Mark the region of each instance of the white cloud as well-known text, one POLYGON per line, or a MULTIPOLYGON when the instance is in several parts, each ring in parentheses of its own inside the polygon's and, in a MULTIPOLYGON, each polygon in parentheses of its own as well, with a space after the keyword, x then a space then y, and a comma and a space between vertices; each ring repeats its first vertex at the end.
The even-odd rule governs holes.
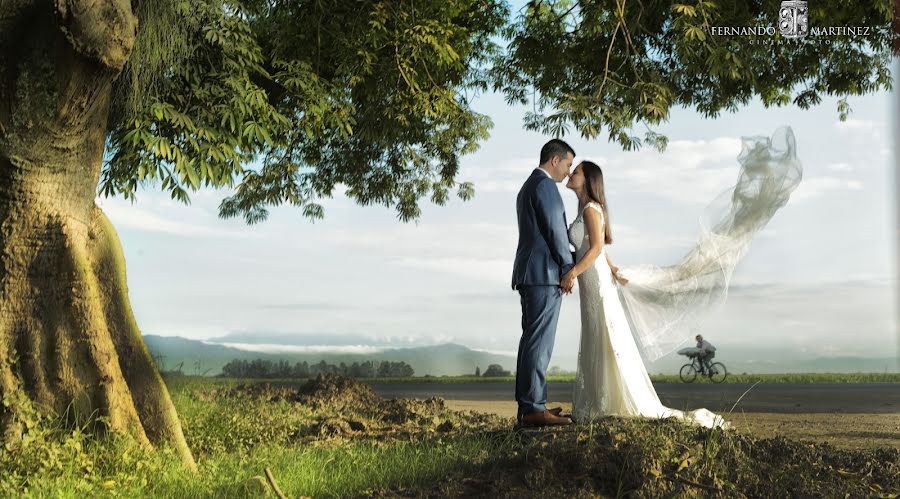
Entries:
MULTIPOLYGON (((344 249, 355 248, 387 257, 392 264, 491 282, 505 284, 509 279, 518 239, 517 227, 512 222, 507 225, 492 223, 476 222, 469 224, 454 223, 425 225, 398 225, 388 229, 334 230, 327 231, 321 239, 327 245, 344 249)), ((687 247, 694 243, 696 234, 691 237, 670 235, 648 230, 640 230, 628 225, 613 223, 613 236, 622 243, 622 252, 630 249, 651 250, 687 247)))
POLYGON ((792 201, 805 201, 825 195, 832 192, 848 190, 858 190, 862 189, 862 182, 854 180, 846 180, 835 177, 823 176, 822 177, 804 178, 791 196, 792 201))
POLYGON ((843 131, 880 134, 887 126, 883 123, 872 120, 854 119, 850 118, 845 121, 835 121, 833 124, 834 128, 843 131))
POLYGON ((818 355, 828 353, 830 346, 836 346, 848 353, 856 349, 868 356, 893 355, 897 349, 884 349, 896 341, 896 322, 890 306, 896 289, 896 282, 878 281, 848 281, 798 285, 782 284, 742 285, 732 284, 726 305, 712 316, 705 329, 716 332, 722 344, 746 342, 758 345, 784 345, 789 350, 805 349, 818 355))
POLYGON ((675 236, 640 230, 631 226, 613 223, 612 230, 614 241, 623 241, 628 247, 648 249, 686 248, 696 241, 696 237, 693 238, 685 236, 675 236))
MULTIPOLYGON (((573 165, 585 160, 593 161, 603 167, 607 180, 607 189, 622 189, 634 192, 647 192, 678 202, 706 202, 734 183, 738 172, 737 157, 741 150, 741 142, 739 138, 723 137, 710 140, 672 140, 664 153, 660 153, 650 147, 634 152, 617 151, 611 156, 603 154, 589 154, 576 157, 573 165)), ((460 176, 461 180, 474 182, 477 192, 517 192, 525 179, 536 166, 534 157, 521 157, 510 159, 494 165, 464 164, 460 176)), ((562 183, 559 188, 565 190, 562 183)))
POLYGON ((710 140, 675 140, 670 142, 665 152, 661 153, 648 147, 636 152, 625 153, 609 158, 599 158, 607 179, 607 189, 620 189, 632 192, 646 192, 678 203, 707 204, 717 195, 735 183, 739 169, 736 159, 741 150, 741 141, 737 138, 723 137, 710 140))
POLYGON ((437 258, 429 256, 428 257, 406 258, 395 260, 396 264, 407 267, 430 270, 487 282, 495 284, 500 283, 508 284, 511 278, 513 258, 493 259, 454 257, 437 258))
POLYGON ((417 225, 395 225, 388 229, 372 228, 363 228, 356 230, 327 230, 321 239, 322 244, 364 249, 395 257, 435 258, 446 257, 469 257, 483 259, 505 257, 511 262, 517 243, 517 227, 512 224, 508 225, 480 222, 460 223, 417 225))
POLYGON ((488 349, 474 348, 471 350, 497 355, 513 357, 517 357, 518 353, 516 350, 508 350, 488 349))
POLYGON ((464 160, 459 177, 460 181, 469 181, 474 183, 476 193, 518 192, 523 182, 537 166, 535 157, 517 157, 505 160, 495 164, 478 163, 464 160))
POLYGON ((228 328, 212 326, 208 324, 199 325, 188 320, 177 320, 172 321, 167 319, 159 321, 147 320, 142 320, 138 317, 140 323, 142 335, 171 336, 176 336, 191 339, 202 340, 224 335, 228 333, 228 328))
POLYGON ((844 162, 838 162, 836 163, 832 163, 826 166, 828 169, 836 171, 844 171, 849 172, 854 170, 854 167, 848 163, 844 162))
POLYGON ((151 232, 165 233, 182 236, 197 237, 218 237, 241 238, 255 237, 253 233, 212 227, 182 222, 165 218, 152 212, 135 207, 121 207, 113 205, 104 207, 104 211, 117 229, 125 228, 151 232))
MULTIPOLYGON (((633 152, 616 151, 612 154, 589 154, 576 156, 573 165, 585 160, 594 161, 604 169, 608 190, 619 190, 634 193, 649 193, 674 202, 696 204, 706 204, 719 194, 734 185, 739 171, 737 159, 742 147, 742 139, 734 137, 720 137, 708 140, 672 140, 662 154, 649 146, 633 152)), ((536 166, 534 158, 511 158, 497 165, 464 165, 459 179, 475 182, 476 192, 517 192, 524 180, 536 166)), ((560 184, 560 190, 565 191, 564 184, 560 184)))
POLYGON ((493 180, 481 180, 474 183, 476 193, 514 192, 518 192, 522 185, 523 180, 511 180, 507 181, 493 180))
POLYGON ((275 344, 228 343, 217 343, 207 342, 205 343, 220 345, 246 351, 268 353, 317 353, 321 354, 325 353, 348 354, 370 354, 383 352, 385 348, 362 345, 322 345, 310 346, 275 344))

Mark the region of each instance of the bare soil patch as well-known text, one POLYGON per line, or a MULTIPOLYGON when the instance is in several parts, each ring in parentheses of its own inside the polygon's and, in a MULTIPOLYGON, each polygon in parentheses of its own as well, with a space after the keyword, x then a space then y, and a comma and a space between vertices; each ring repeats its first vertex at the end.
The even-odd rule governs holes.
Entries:
MULTIPOLYGON (((727 418, 740 433, 759 438, 783 437, 808 442, 826 443, 846 449, 869 449, 879 447, 900 449, 900 414, 825 413, 805 414, 777 413, 739 413, 735 412, 727 418)), ((450 400, 445 402, 448 408, 453 410, 492 414, 508 418, 514 418, 516 413, 516 405, 514 401, 488 401, 450 400)), ((549 403, 549 407, 563 406, 565 412, 571 412, 571 403, 549 403)))
POLYGON ((293 439, 318 445, 339 445, 342 441, 357 440, 392 441, 413 439, 435 434, 478 432, 506 428, 508 422, 503 418, 489 412, 463 414, 448 407, 443 399, 434 397, 422 400, 412 399, 385 399, 376 394, 369 385, 343 376, 326 374, 298 386, 276 386, 266 383, 244 384, 221 389, 208 397, 247 398, 270 403, 285 402, 308 414, 309 418, 296 428, 293 439))

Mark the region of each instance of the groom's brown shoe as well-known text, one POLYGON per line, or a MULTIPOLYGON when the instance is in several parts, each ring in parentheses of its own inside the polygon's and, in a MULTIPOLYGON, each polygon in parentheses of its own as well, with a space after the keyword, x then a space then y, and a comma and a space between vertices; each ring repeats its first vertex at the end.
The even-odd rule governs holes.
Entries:
POLYGON ((549 412, 555 416, 564 417, 570 418, 572 416, 566 415, 568 416, 562 416, 562 411, 563 411, 562 407, 556 407, 558 408, 554 408, 548 409, 549 412))
POLYGON ((568 418, 555 415, 548 410, 540 412, 535 412, 524 415, 521 419, 521 425, 525 427, 556 426, 572 425, 572 420, 568 418))

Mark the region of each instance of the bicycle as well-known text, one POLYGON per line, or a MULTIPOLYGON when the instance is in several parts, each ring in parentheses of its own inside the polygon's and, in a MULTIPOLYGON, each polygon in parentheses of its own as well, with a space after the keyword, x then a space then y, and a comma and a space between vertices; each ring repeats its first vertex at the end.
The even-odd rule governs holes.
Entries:
POLYGON ((686 383, 691 383, 697 378, 698 374, 704 375, 711 381, 715 383, 722 383, 726 378, 728 373, 726 367, 720 362, 715 362, 711 364, 708 372, 704 367, 698 356, 694 355, 685 355, 692 359, 691 363, 686 364, 682 366, 679 372, 679 376, 682 381, 686 383))

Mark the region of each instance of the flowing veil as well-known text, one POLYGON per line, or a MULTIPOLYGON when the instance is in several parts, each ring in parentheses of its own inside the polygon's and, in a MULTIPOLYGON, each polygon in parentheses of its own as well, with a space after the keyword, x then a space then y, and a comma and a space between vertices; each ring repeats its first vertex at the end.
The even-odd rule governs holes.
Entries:
POLYGON ((782 126, 770 137, 762 136, 742 137, 742 150, 738 158, 740 169, 736 185, 720 195, 708 206, 701 220, 701 235, 696 245, 677 264, 664 267, 645 265, 620 267, 620 274, 630 281, 618 288, 636 340, 645 358, 653 361, 673 351, 696 334, 707 316, 725 301, 731 276, 738 262, 748 249, 754 235, 764 227, 778 209, 785 205, 802 178, 802 166, 796 155, 795 138, 790 127, 782 126))

